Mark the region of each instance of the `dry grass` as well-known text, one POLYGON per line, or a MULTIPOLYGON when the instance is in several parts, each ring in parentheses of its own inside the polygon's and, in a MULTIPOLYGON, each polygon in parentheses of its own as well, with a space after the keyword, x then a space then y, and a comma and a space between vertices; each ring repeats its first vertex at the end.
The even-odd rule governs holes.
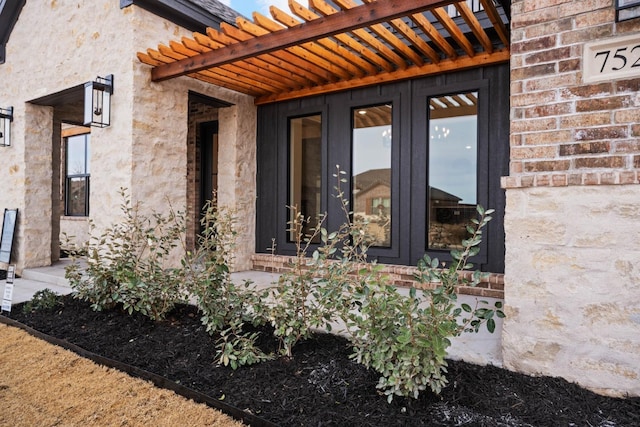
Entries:
POLYGON ((71 352, 33 337, 19 329, 0 324, 0 426, 175 426, 179 425, 229 427, 239 427, 243 425, 218 411, 186 399, 170 391, 154 387, 151 383, 131 377, 121 372, 98 365, 71 352))

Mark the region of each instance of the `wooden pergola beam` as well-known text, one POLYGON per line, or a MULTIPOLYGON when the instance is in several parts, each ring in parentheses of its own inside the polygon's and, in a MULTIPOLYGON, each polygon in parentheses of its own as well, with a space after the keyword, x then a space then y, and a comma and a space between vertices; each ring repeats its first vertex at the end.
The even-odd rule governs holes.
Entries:
POLYGON ((157 66, 152 69, 152 80, 157 82, 242 60, 309 42, 373 25, 393 19, 423 12, 428 9, 445 6, 454 3, 455 0, 389 0, 382 2, 377 2, 366 4, 299 25, 295 27, 243 41, 224 48, 202 53, 196 56, 157 66))
MULTIPOLYGON (((270 94, 256 98, 255 104, 259 105, 305 97, 325 94, 381 84, 403 80, 439 74, 451 71, 456 71, 490 65, 505 63, 511 59, 507 48, 490 53, 480 53, 472 57, 461 57, 443 60, 436 64, 430 63, 420 67, 414 66, 405 69, 357 79, 341 81, 318 86, 304 88, 287 92, 270 94)), ((473 102, 477 102, 476 98, 469 97, 473 102)))

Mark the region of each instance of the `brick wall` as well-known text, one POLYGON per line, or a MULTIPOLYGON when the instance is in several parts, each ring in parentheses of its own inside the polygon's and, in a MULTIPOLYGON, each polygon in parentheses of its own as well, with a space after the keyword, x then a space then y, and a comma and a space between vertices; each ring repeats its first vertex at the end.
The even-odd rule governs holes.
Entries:
POLYGON ((514 0, 512 6, 510 172, 501 180, 506 192, 504 293, 506 318, 503 325, 502 340, 503 363, 506 368, 534 375, 558 376, 603 394, 638 396, 640 392, 640 271, 637 261, 640 257, 640 100, 640 78, 601 80, 596 83, 585 83, 583 72, 586 43, 608 42, 622 36, 635 35, 640 45, 640 18, 616 24, 614 0, 514 0))
POLYGON ((640 122, 640 80, 636 79, 586 84, 582 82, 582 67, 583 47, 586 42, 640 31, 638 19, 615 24, 613 0, 570 1, 566 0, 521 0, 512 2, 511 139, 510 175, 501 181, 504 188, 614 184, 636 184, 640 182, 640 122))
MULTIPOLYGON (((502 274, 490 273, 486 281, 481 282, 476 287, 466 286, 459 286, 457 290, 459 294, 503 299, 504 282, 502 274)), ((279 274, 291 272, 295 257, 289 256, 256 254, 252 256, 253 270, 279 274)), ((413 275, 418 272, 417 267, 392 265, 387 265, 382 269, 382 274, 388 275, 391 284, 402 287, 419 286, 413 275)), ((463 277, 470 280, 471 278, 471 273, 464 273, 463 277)))

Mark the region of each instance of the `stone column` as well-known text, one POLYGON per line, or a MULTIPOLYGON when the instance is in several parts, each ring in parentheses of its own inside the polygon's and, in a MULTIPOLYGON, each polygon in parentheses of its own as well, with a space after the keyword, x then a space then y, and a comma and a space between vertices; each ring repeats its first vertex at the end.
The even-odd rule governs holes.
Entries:
POLYGON ((52 156, 54 131, 53 120, 53 108, 38 106, 26 103, 25 108, 24 153, 24 207, 19 214, 19 221, 22 232, 19 237, 20 241, 13 243, 19 246, 20 259, 19 272, 24 268, 50 265, 51 261, 52 237, 52 199, 53 183, 52 156))
POLYGON ((512 2, 512 23, 510 173, 502 182, 507 198, 505 221, 506 244, 505 277, 506 318, 503 331, 503 358, 505 367, 525 373, 560 376, 601 393, 616 395, 640 395, 640 254, 640 124, 640 76, 606 80, 593 83, 586 81, 583 68, 586 42, 615 39, 627 34, 640 34, 640 19, 616 23, 613 1, 517 0, 512 2))
POLYGON ((237 105, 219 110, 220 127, 219 132, 219 204, 231 206, 237 209, 237 235, 234 271, 251 270, 251 255, 255 253, 256 177, 256 108, 250 99, 240 99, 237 105))

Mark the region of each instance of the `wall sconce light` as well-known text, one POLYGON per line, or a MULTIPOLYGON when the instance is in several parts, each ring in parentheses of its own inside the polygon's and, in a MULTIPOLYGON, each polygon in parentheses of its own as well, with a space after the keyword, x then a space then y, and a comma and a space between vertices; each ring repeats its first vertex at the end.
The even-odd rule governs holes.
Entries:
POLYGON ((84 125, 103 128, 110 125, 110 99, 113 92, 113 75, 108 75, 103 78, 98 76, 95 81, 85 83, 84 88, 84 125))
POLYGON ((13 119, 13 107, 9 107, 5 109, 0 108, 0 146, 5 147, 11 146, 11 123, 13 119))
POLYGON ((618 22, 640 17, 640 0, 616 0, 615 6, 616 10, 616 22, 618 22))

